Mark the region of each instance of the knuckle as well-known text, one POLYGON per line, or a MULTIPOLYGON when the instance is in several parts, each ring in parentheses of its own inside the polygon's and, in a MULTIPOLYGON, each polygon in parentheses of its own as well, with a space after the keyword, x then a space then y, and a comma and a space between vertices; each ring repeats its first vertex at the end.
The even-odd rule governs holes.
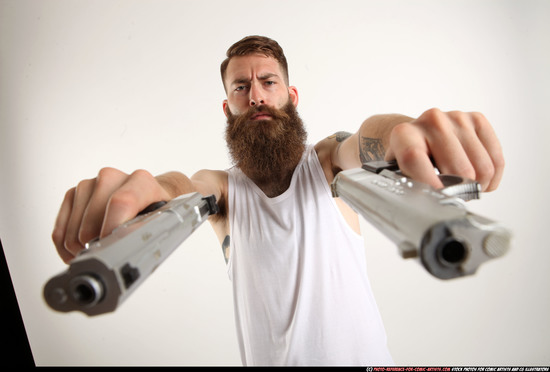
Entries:
POLYGON ((449 123, 447 115, 437 108, 432 108, 425 112, 422 116, 422 123, 424 128, 429 132, 436 134, 440 134, 446 132, 448 129, 448 123, 449 123))
POLYGON ((392 128, 391 137, 400 138, 406 138, 412 135, 413 133, 413 128, 411 124, 409 123, 401 123, 396 125, 392 128))
POLYGON ((479 122, 484 124, 488 123, 488 121, 485 116, 485 115, 480 112, 471 112, 470 114, 472 118, 475 122, 479 122))
POLYGON ((449 118, 452 120, 453 124, 459 128, 460 129, 468 128, 470 122, 469 115, 464 112, 460 111, 452 111, 448 113, 449 118))
POLYGON ((137 169, 139 170, 135 170, 131 175, 131 177, 148 182, 152 180, 154 178, 152 174, 146 170, 142 169, 137 169))
POLYGON ((464 112, 456 110, 452 110, 454 111, 450 111, 447 113, 449 117, 455 120, 460 121, 465 120, 463 119, 467 116, 466 115, 464 112))
POLYGON ((55 227, 52 232, 51 239, 52 237, 52 240, 57 247, 62 246, 63 246, 63 242, 65 237, 65 232, 63 228, 59 227, 55 227))
POLYGON ((395 133, 397 133, 409 130, 410 124, 408 123, 401 123, 396 125, 392 128, 392 131, 395 133))
POLYGON ((104 178, 110 179, 111 178, 114 176, 117 176, 122 173, 118 170, 114 168, 108 167, 103 167, 98 173, 98 180, 104 178))
MULTIPOLYGON (((133 172, 131 176, 136 182, 135 186, 140 188, 140 190, 135 190, 152 197, 158 198, 161 197, 162 192, 160 191, 162 188, 155 177, 148 171, 142 169, 138 169, 133 172)), ((138 198, 135 199, 138 200, 138 198)))
POLYGON ((95 185, 95 180, 93 179, 84 179, 86 180, 81 180, 77 185, 75 189, 75 193, 76 191, 77 193, 82 190, 87 189, 93 185, 94 183, 95 185))
POLYGON ((113 184, 117 182, 120 178, 124 176, 124 173, 114 168, 106 167, 100 170, 96 179, 96 183, 98 188, 109 187, 113 184))
POLYGON ((76 191, 76 187, 73 187, 67 191, 64 196, 64 200, 70 200, 74 198, 74 195, 76 191))
POLYGON ((482 164, 484 165, 479 165, 477 169, 476 170, 476 177, 479 182, 483 185, 487 184, 491 181, 494 176, 495 172, 494 167, 490 164, 482 164))
POLYGON ((469 114, 471 115, 474 130, 478 133, 482 132, 491 125, 483 114, 478 112, 473 112, 469 114))
POLYGON ((434 108, 436 107, 432 108, 431 108, 424 112, 422 115, 426 120, 431 121, 438 121, 442 119, 443 113, 439 108, 434 108))

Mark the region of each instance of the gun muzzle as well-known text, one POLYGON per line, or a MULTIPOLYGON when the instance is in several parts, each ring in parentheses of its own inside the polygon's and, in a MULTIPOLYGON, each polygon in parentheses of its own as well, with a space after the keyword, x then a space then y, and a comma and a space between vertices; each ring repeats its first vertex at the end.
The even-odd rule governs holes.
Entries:
POLYGON ((336 176, 332 184, 333 195, 340 198, 397 245, 403 258, 418 258, 428 272, 440 279, 449 279, 474 274, 480 265, 487 261, 504 255, 509 249, 511 238, 510 231, 498 223, 467 211, 464 201, 479 198, 479 185, 474 181, 465 180, 457 176, 439 175, 446 188, 437 190, 428 185, 414 181, 397 172, 397 164, 382 165, 378 162, 360 168, 343 171, 336 176))
POLYGON ((43 295, 46 302, 52 309, 62 312, 80 311, 90 316, 114 311, 166 258, 206 220, 209 215, 217 213, 218 209, 214 196, 204 197, 197 193, 191 193, 175 198, 154 211, 139 216, 115 229, 112 234, 102 239, 91 242, 70 264, 67 270, 51 278, 44 286, 43 295))

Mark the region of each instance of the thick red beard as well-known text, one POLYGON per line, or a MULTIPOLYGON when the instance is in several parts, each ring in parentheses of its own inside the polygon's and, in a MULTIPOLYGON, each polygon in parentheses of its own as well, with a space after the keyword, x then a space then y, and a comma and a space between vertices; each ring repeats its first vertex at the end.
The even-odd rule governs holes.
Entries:
POLYGON ((226 140, 232 162, 238 167, 250 178, 254 181, 261 184, 275 184, 283 182, 292 173, 299 162, 305 149, 307 136, 303 123, 293 104, 289 101, 281 110, 266 106, 252 106, 246 113, 239 115, 232 115, 228 108, 226 135, 226 140), (250 120, 253 115, 260 112, 268 113, 272 120, 250 120))

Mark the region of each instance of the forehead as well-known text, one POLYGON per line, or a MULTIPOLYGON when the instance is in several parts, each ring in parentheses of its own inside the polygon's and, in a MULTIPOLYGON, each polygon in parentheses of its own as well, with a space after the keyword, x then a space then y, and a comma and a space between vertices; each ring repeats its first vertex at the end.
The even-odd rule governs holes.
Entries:
POLYGON ((267 74, 274 74, 282 79, 283 73, 280 64, 274 58, 258 54, 252 54, 254 55, 238 56, 231 58, 226 71, 226 81, 230 84, 236 80, 249 79, 256 76, 261 76, 267 74))

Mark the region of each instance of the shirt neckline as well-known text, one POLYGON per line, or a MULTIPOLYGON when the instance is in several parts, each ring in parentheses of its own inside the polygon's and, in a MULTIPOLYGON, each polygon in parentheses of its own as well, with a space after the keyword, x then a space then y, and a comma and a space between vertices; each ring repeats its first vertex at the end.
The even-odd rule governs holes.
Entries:
POLYGON ((313 149, 313 145, 307 145, 298 164, 295 168, 293 173, 289 187, 281 194, 277 196, 273 197, 268 197, 259 186, 258 186, 247 176, 239 168, 239 171, 244 179, 250 186, 254 192, 264 200, 270 203, 277 203, 282 201, 292 195, 297 179, 299 173, 298 170, 302 167, 305 160, 313 149))

